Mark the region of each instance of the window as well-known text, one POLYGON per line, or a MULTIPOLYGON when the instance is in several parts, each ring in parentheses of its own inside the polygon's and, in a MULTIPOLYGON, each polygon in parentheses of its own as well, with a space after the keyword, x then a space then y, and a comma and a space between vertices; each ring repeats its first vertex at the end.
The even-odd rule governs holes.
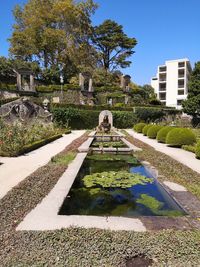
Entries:
POLYGON ((162 91, 166 91, 166 83, 160 83, 159 86, 159 90, 162 91))
POLYGON ((184 79, 180 79, 182 80, 178 80, 178 88, 184 88, 185 84, 185 83, 184 79))
POLYGON ((166 93, 159 93, 159 99, 162 100, 166 100, 166 93))
POLYGON ((185 74, 185 69, 179 69, 178 72, 178 78, 184 78, 185 74))
POLYGON ((167 68, 166 66, 161 66, 163 67, 159 67, 159 72, 166 72, 167 68))
POLYGON ((184 90, 178 90, 178 95, 184 95, 184 90))
POLYGON ((179 68, 181 68, 185 67, 185 62, 179 62, 178 65, 179 68))
POLYGON ((180 106, 182 105, 183 100, 177 100, 177 105, 180 106))

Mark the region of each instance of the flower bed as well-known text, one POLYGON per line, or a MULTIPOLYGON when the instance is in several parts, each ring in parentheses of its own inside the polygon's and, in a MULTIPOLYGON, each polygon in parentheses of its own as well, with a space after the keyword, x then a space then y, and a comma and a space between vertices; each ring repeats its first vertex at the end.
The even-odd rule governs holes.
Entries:
POLYGON ((7 124, 0 120, 0 156, 9 156, 7 157, 17 156, 31 151, 44 145, 57 139, 61 137, 63 133, 67 132, 62 129, 57 128, 52 125, 44 125, 36 122, 36 123, 31 125, 19 124, 11 125, 7 124))

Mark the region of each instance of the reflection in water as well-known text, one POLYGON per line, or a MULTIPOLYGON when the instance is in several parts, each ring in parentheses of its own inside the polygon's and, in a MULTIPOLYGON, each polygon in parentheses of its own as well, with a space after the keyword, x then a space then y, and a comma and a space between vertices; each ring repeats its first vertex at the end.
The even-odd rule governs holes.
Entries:
POLYGON ((86 159, 73 185, 60 210, 59 214, 64 215, 88 215, 111 216, 116 216, 133 217, 142 215, 147 216, 153 215, 160 216, 177 216, 184 215, 185 213, 160 185, 155 181, 144 167, 135 163, 128 164, 127 161, 103 160, 96 160, 86 159), (115 171, 123 171, 133 173, 137 173, 151 179, 144 184, 135 184, 128 188, 112 187, 102 187, 103 182, 89 187, 84 186, 84 176, 104 172, 111 172, 115 171))

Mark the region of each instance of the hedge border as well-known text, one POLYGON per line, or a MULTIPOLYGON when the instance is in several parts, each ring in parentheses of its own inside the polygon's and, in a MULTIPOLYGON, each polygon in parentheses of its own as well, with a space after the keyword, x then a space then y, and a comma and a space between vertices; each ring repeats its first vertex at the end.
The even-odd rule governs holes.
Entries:
MULTIPOLYGON (((35 150, 39 148, 56 140, 62 137, 62 134, 56 134, 58 135, 54 135, 46 139, 42 139, 31 144, 29 144, 25 146, 20 150, 17 152, 12 154, 8 153, 5 152, 0 155, 4 157, 5 157, 9 156, 7 157, 16 157, 35 150)), ((67 132, 66 130, 65 134, 68 134, 72 131, 67 132)))

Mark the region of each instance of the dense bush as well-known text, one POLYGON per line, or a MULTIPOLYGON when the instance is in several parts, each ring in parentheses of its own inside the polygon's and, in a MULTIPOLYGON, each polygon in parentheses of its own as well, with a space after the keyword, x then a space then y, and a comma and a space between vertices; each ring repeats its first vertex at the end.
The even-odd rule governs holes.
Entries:
POLYGON ((146 125, 143 129, 142 132, 146 137, 148 129, 153 125, 151 124, 146 125))
POLYGON ((164 126, 157 125, 153 125, 148 129, 147 134, 147 136, 152 139, 155 139, 159 130, 164 126))
POLYGON ((166 126, 164 127, 158 131, 156 138, 158 142, 165 143, 166 141, 166 137, 169 132, 170 131, 174 128, 170 126, 166 126))
POLYGON ((183 149, 190 152, 195 153, 196 151, 196 145, 183 145, 182 148, 183 149))
POLYGON ((197 142, 195 153, 196 155, 197 160, 198 159, 200 159, 200 141, 197 142))
MULTIPOLYGON (((54 85, 41 85, 36 87, 37 92, 43 93, 57 91, 61 91, 61 85, 56 85, 56 84, 54 85)), ((63 90, 64 91, 71 90, 69 89, 74 90, 72 89, 76 90, 80 90, 80 87, 78 85, 70 84, 64 84, 62 88, 63 90)))
POLYGON ((134 130, 139 133, 142 133, 143 128, 147 125, 144 123, 139 123, 134 125, 134 130))
POLYGON ((167 135, 166 139, 166 143, 170 145, 171 146, 180 147, 184 145, 191 145, 195 143, 196 141, 196 137, 192 130, 185 128, 174 128, 176 129, 172 129, 167 135))
POLYGON ((5 104, 16 100, 20 98, 17 97, 12 97, 14 98, 0 99, 0 106, 4 105, 5 104))
POLYGON ((141 107, 137 107, 136 109, 135 107, 135 112, 137 116, 140 121, 151 122, 149 121, 154 121, 163 117, 164 117, 165 114, 161 108, 157 108, 145 107, 146 108, 141 107))
MULTIPOLYGON (((69 126, 73 129, 90 129, 94 128, 98 126, 99 115, 100 111, 94 110, 83 110, 70 107, 68 108, 52 108, 52 110, 54 117, 55 122, 59 124, 60 125, 65 125, 69 126)), ((113 116, 113 122, 115 127, 120 128, 128 128, 132 127, 133 124, 137 122, 137 118, 133 112, 123 111, 114 111, 112 112, 113 116)))
POLYGON ((19 154, 24 148, 29 149, 32 144, 36 144, 37 142, 42 140, 44 144, 45 143, 45 139, 47 139, 53 136, 55 136, 61 133, 60 129, 56 128, 52 125, 44 125, 37 122, 35 124, 29 125, 21 124, 9 125, 0 120, 0 155, 5 156, 15 156, 19 154))

